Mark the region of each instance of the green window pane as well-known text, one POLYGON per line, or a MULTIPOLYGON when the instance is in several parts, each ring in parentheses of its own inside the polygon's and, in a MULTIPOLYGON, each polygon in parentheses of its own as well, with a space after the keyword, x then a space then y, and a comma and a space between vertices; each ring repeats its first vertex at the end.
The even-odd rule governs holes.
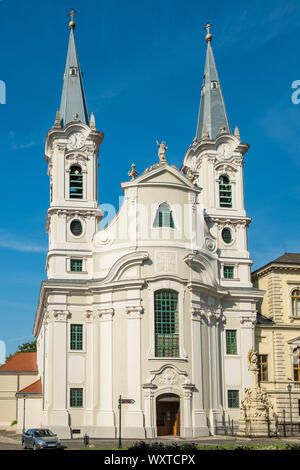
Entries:
POLYGON ((70 263, 71 265, 71 271, 76 272, 82 272, 82 268, 83 264, 82 260, 75 259, 71 259, 70 263))
POLYGON ((226 354, 237 354, 237 331, 235 330, 226 330, 226 354))
POLYGON ((228 408, 239 408, 239 391, 237 390, 228 390, 228 408))
POLYGON ((72 350, 82 350, 83 348, 83 325, 77 324, 71 324, 70 346, 71 351, 72 350))
POLYGON ((70 407, 83 407, 83 389, 81 388, 71 388, 70 391, 70 407))
POLYGON ((179 357, 179 327, 178 304, 178 293, 171 290, 162 290, 155 293, 154 299, 155 315, 155 353, 157 357, 179 357))
POLYGON ((227 279, 233 279, 234 277, 234 267, 232 266, 224 266, 224 278, 227 279))

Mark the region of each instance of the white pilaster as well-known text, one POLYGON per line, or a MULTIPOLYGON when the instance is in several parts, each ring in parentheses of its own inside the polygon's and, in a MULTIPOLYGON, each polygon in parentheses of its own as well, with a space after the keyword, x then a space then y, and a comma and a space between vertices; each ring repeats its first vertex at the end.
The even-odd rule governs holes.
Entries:
POLYGON ((123 432, 124 436, 128 438, 133 437, 145 438, 145 432, 143 422, 143 413, 141 407, 141 317, 142 307, 136 306, 126 307, 127 319, 127 384, 127 398, 135 400, 135 403, 131 405, 127 405, 127 410, 125 422, 126 426, 123 432))
POLYGON ((154 409, 155 404, 154 397, 154 393, 153 389, 156 387, 151 384, 143 387, 144 389, 144 403, 145 423, 145 427, 146 437, 149 438, 154 438, 156 434, 156 426, 154 422, 154 414, 155 416, 154 409))
POLYGON ((96 437, 115 437, 115 423, 113 407, 113 326, 114 309, 110 308, 111 309, 103 309, 99 310, 100 324, 100 369, 99 373, 100 381, 99 385, 100 395, 100 409, 98 413, 97 422, 96 437))
POLYGON ((203 406, 203 361, 202 354, 201 313, 200 309, 192 308, 191 324, 192 344, 192 376, 195 387, 193 395, 193 437, 204 436, 208 436, 209 432, 207 426, 206 413, 203 406))
MULTIPOLYGON (((85 327, 86 329, 86 372, 85 395, 85 400, 86 402, 84 418, 84 424, 86 428, 93 426, 93 420, 94 398, 94 331, 93 312, 89 310, 85 311, 86 323, 85 327)), ((86 429, 87 434, 90 429, 86 429)))
POLYGON ((51 415, 51 429, 61 437, 70 437, 69 418, 67 407, 67 321, 69 312, 66 310, 56 310, 52 313, 54 318, 52 346, 53 358, 53 409, 51 415))
POLYGON ((183 405, 183 422, 181 425, 181 430, 180 435, 185 438, 189 437, 193 437, 192 412, 192 397, 193 393, 194 385, 187 385, 183 384, 182 386, 184 390, 183 405))
POLYGON ((250 349, 255 348, 254 335, 254 330, 256 319, 256 314, 252 312, 247 313, 243 313, 240 320, 241 324, 241 356, 242 382, 242 399, 244 396, 244 392, 245 388, 251 388, 252 382, 251 375, 248 369, 248 356, 250 349))

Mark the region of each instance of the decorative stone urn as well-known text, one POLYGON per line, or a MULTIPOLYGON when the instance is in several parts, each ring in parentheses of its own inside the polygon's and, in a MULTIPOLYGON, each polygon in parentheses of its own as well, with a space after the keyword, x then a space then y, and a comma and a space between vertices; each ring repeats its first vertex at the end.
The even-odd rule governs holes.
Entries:
POLYGON ((252 436, 268 436, 276 432, 276 421, 277 417, 274 412, 273 407, 266 392, 262 389, 261 389, 258 377, 257 354, 253 349, 249 353, 248 357, 249 363, 249 370, 252 375, 252 387, 245 390, 245 397, 241 405, 241 411, 239 425, 239 435, 252 436))

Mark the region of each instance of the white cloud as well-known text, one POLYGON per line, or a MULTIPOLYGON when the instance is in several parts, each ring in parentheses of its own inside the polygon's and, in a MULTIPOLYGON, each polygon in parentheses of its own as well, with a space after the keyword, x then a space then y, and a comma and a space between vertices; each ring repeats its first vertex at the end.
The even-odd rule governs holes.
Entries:
POLYGON ((33 243, 32 241, 21 239, 3 230, 0 230, 0 247, 16 251, 23 252, 39 253, 47 251, 47 247, 43 245, 37 243, 33 243))

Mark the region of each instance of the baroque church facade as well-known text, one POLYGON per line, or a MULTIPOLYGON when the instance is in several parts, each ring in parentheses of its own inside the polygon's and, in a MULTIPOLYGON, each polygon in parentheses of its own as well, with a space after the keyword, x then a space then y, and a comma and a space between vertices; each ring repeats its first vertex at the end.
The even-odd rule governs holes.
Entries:
POLYGON ((254 347, 257 304, 263 298, 263 291, 252 286, 250 270, 252 263, 247 247, 247 228, 250 222, 244 207, 243 164, 249 145, 242 142, 237 128, 231 132, 211 44, 212 37, 208 27, 206 60, 196 137, 184 156, 182 168, 178 169, 167 162, 165 142, 159 143, 159 158, 139 176, 133 165, 129 181, 122 184, 124 202, 118 214, 102 231, 98 228, 103 214, 98 205, 98 162, 103 133, 97 130, 94 115, 88 115, 74 33, 75 23, 71 20, 69 44, 60 110, 56 114, 55 124, 47 134, 45 152, 50 182, 50 206, 48 210, 46 228, 50 239, 46 265, 48 279, 42 283, 34 327, 38 350, 37 357, 42 393, 36 413, 37 425, 49 427, 61 437, 88 435, 92 437, 116 437, 118 433, 118 401, 120 396, 135 402, 122 405, 122 436, 130 438, 141 438, 172 434, 184 437, 212 436, 230 420, 238 421, 245 388, 252 386, 248 367, 248 353, 254 347))

